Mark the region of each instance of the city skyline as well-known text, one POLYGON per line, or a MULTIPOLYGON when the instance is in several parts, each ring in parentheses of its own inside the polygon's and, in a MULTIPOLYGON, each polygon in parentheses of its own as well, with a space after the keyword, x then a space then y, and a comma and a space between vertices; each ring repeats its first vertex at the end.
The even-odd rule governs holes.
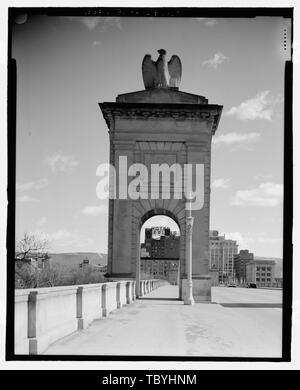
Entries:
MULTIPOLYGON (((282 257, 283 136, 283 104, 284 62, 288 57, 281 48, 283 27, 289 29, 288 22, 280 18, 232 19, 184 18, 176 19, 134 18, 30 17, 14 24, 12 56, 16 58, 18 74, 17 131, 16 236, 20 237, 25 232, 43 233, 51 240, 51 252, 92 251, 107 253, 107 224, 108 202, 96 199, 97 165, 109 162, 109 139, 105 123, 98 106, 98 102, 111 101, 119 94, 143 89, 141 63, 144 55, 149 52, 155 60, 159 48, 164 46, 169 56, 176 53, 182 59, 183 73, 180 91, 204 95, 210 101, 224 106, 219 128, 214 137, 212 152, 211 228, 238 242, 239 249, 247 249, 259 256, 282 257)), ((155 217, 157 227, 166 223, 165 217, 155 217)), ((152 223, 149 219, 144 227, 152 223)))

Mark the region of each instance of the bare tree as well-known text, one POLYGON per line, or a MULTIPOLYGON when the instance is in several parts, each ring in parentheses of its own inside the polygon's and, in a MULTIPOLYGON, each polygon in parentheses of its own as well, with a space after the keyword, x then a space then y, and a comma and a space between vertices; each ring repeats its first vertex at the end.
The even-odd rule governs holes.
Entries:
POLYGON ((18 258, 15 262, 15 289, 27 288, 51 287, 61 285, 69 285, 95 283, 101 283, 105 281, 105 279, 99 271, 93 267, 88 265, 82 268, 75 266, 72 267, 68 266, 64 267, 57 264, 53 266, 40 267, 36 265, 32 265, 30 261, 23 261, 31 257, 43 257, 44 260, 49 259, 48 253, 46 251, 49 245, 48 240, 40 238, 33 234, 25 233, 22 239, 18 242, 16 254, 18 258))
POLYGON ((17 247, 16 255, 20 260, 24 260, 30 254, 36 254, 45 252, 48 249, 49 243, 47 239, 40 238, 33 234, 31 234, 25 233, 22 239, 18 242, 17 247))
POLYGON ((30 257, 37 257, 42 254, 44 258, 47 258, 48 240, 39 237, 33 234, 25 233, 22 239, 17 243, 16 254, 18 261, 15 262, 15 288, 35 288, 39 286, 40 273, 39 269, 35 267, 30 263, 24 262, 30 257))

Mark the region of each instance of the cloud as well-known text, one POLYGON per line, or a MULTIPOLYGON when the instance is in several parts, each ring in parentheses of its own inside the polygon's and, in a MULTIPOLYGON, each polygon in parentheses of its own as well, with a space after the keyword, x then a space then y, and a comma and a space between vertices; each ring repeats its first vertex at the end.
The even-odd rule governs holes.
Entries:
POLYGON ((283 240, 283 238, 265 237, 258 237, 257 240, 257 242, 267 244, 277 244, 282 242, 283 240))
POLYGON ((65 229, 60 229, 51 233, 48 233, 37 229, 37 230, 31 232, 29 233, 41 239, 45 239, 49 241, 56 240, 63 240, 68 239, 73 236, 72 235, 71 232, 70 232, 65 229))
POLYGON ((66 172, 79 165, 79 162, 72 156, 62 155, 64 154, 60 151, 50 156, 46 156, 45 160, 46 162, 50 167, 53 173, 54 172, 66 172))
POLYGON ((104 31, 110 27, 116 27, 120 30, 122 30, 121 19, 120 17, 106 17, 105 16, 104 21, 101 27, 101 30, 104 31))
POLYGON ((270 182, 262 183, 256 188, 245 190, 241 190, 237 191, 232 200, 230 205, 239 206, 252 206, 273 207, 281 204, 283 197, 283 185, 270 182))
POLYGON ((249 238, 246 238, 245 235, 240 232, 223 232, 222 235, 226 234, 225 235, 226 240, 227 239, 236 241, 239 246, 244 248, 249 246, 249 238))
POLYGON ((196 21, 202 23, 206 25, 206 26, 213 27, 218 23, 217 19, 211 18, 195 18, 196 21))
POLYGON ((283 101, 282 97, 270 97, 270 91, 266 90, 258 93, 254 98, 246 100, 247 101, 242 102, 239 106, 233 107, 228 111, 224 114, 230 116, 234 116, 238 119, 243 121, 259 119, 271 120, 273 113, 273 108, 275 104, 282 103, 283 101))
MULTIPOLYGON (((282 237, 270 237, 264 232, 251 233, 247 232, 248 233, 234 232, 222 232, 221 235, 225 234, 225 238, 228 239, 236 241, 239 246, 239 249, 248 249, 252 246, 258 243, 263 244, 272 244, 277 245, 282 243, 282 237)), ((250 251, 251 253, 251 248, 250 251)))
POLYGON ((214 180, 212 183, 211 187, 214 188, 223 188, 225 189, 229 187, 229 183, 231 179, 224 179, 221 178, 214 180))
POLYGON ((93 41, 92 45, 93 43, 93 46, 97 46, 101 45, 101 41, 97 40, 93 41))
POLYGON ((39 180, 23 183, 22 184, 16 183, 16 190, 19 191, 38 190, 44 188, 48 186, 48 179, 44 178, 39 180))
POLYGON ((68 231, 64 229, 60 229, 52 233, 47 233, 46 235, 47 239, 51 241, 54 240, 61 240, 68 239, 73 236, 72 235, 71 232, 68 231))
POLYGON ((43 217, 39 219, 35 222, 37 224, 35 225, 41 226, 45 224, 47 220, 47 218, 45 217, 43 217))
POLYGON ((272 175, 270 174, 258 174, 254 176, 254 180, 258 181, 263 180, 268 180, 272 178, 272 175))
POLYGON ((95 29, 99 24, 101 22, 101 18, 97 17, 67 17, 63 18, 66 19, 71 22, 77 22, 81 24, 89 30, 91 31, 95 29))
POLYGON ((23 196, 17 197, 17 201, 22 202, 40 202, 40 200, 36 198, 26 195, 21 195, 23 196))
POLYGON ((81 24, 85 27, 90 31, 96 30, 99 25, 99 31, 105 31, 110 27, 116 27, 120 30, 122 30, 121 20, 120 17, 92 17, 94 16, 88 17, 75 17, 71 16, 73 17, 62 17, 72 22, 77 22, 81 24))
POLYGON ((221 53, 215 53, 213 57, 209 59, 202 62, 203 67, 204 66, 207 66, 212 68, 217 69, 217 67, 226 61, 229 61, 229 57, 226 56, 221 53))
POLYGON ((82 213, 89 216, 94 216, 92 217, 98 216, 101 214, 105 214, 108 212, 108 208, 107 205, 101 205, 99 206, 87 206, 83 208, 82 213))
POLYGON ((49 251, 54 252, 56 251, 61 252, 92 251, 98 251, 94 241, 91 237, 87 237, 78 230, 70 231, 63 228, 53 232, 44 232, 40 230, 36 230, 30 233, 41 239, 46 239, 49 243, 49 251))
POLYGON ((258 133, 253 132, 247 133, 238 133, 233 132, 225 134, 220 134, 220 135, 213 138, 213 144, 218 146, 222 145, 226 146, 231 145, 243 144, 247 143, 247 144, 255 142, 260 138, 260 134, 258 133))

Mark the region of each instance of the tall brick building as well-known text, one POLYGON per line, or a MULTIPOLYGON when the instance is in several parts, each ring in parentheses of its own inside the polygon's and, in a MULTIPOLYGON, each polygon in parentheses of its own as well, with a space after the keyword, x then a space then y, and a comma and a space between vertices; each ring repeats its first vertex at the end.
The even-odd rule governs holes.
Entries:
POLYGON ((234 266, 235 276, 238 282, 242 284, 246 284, 246 267, 249 262, 253 261, 254 257, 254 254, 249 252, 249 250, 240 250, 239 254, 234 255, 234 266))
POLYGON ((226 240, 225 235, 219 235, 219 231, 214 230, 210 231, 209 246, 209 261, 210 269, 218 269, 220 277, 220 281, 226 281, 234 279, 234 256, 238 251, 238 246, 236 241, 227 239, 226 240))
POLYGON ((144 244, 141 244, 142 253, 147 257, 159 259, 179 259, 179 249, 180 237, 174 232, 170 231, 170 228, 146 228, 145 231, 145 240, 144 244))

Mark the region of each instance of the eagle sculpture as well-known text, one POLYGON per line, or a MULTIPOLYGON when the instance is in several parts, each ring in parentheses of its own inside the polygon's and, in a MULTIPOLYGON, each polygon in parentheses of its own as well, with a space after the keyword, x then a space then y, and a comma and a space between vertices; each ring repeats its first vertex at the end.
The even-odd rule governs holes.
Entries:
POLYGON ((178 89, 180 83, 182 71, 182 67, 180 59, 176 54, 172 56, 169 62, 167 62, 166 57, 166 50, 162 49, 158 50, 159 56, 156 62, 152 60, 151 55, 147 54, 144 57, 142 64, 142 71, 144 84, 146 89, 155 88, 174 88, 178 89))

